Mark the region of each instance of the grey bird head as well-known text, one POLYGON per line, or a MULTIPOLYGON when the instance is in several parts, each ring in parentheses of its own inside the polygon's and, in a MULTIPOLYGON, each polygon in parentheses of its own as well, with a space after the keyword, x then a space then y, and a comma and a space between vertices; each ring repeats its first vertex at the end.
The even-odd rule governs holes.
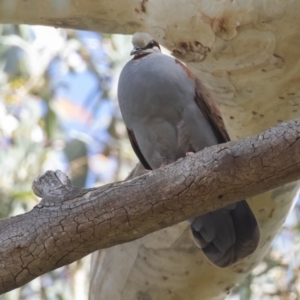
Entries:
POLYGON ((152 38, 150 34, 142 32, 137 32, 133 35, 132 39, 133 49, 130 54, 131 55, 139 56, 140 55, 152 53, 159 53, 161 52, 159 44, 152 38))

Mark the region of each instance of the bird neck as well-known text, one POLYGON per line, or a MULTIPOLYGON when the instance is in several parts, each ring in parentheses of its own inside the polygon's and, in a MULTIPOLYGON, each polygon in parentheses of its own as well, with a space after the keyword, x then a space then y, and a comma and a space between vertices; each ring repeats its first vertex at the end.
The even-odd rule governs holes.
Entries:
POLYGON ((138 54, 133 57, 133 60, 136 60, 146 56, 152 53, 149 52, 147 53, 148 52, 144 53, 138 54))

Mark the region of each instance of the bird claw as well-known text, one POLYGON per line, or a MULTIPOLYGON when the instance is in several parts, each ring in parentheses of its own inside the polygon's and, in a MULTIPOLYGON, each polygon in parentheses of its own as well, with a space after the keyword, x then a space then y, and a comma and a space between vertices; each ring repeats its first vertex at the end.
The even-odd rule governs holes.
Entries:
POLYGON ((164 168, 168 165, 164 163, 160 165, 159 169, 160 169, 164 168))
POLYGON ((185 157, 192 156, 196 153, 192 152, 187 152, 186 155, 187 156, 185 157))

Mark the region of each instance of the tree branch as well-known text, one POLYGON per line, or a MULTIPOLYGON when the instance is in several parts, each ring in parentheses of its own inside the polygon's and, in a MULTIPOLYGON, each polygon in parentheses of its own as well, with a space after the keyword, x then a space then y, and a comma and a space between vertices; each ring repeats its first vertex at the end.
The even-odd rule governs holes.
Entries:
POLYGON ((28 24, 35 25, 35 24, 78 29, 92 30, 111 33, 133 33, 139 29, 140 30, 145 22, 145 17, 147 20, 150 16, 145 14, 146 11, 147 1, 117 0, 104 1, 102 0, 75 0, 54 2, 50 0, 46 0, 42 2, 31 0, 23 1, 16 0, 12 1, 2 1, 0 4, 0 23, 28 24), (141 10, 143 6, 145 11, 141 10))
POLYGON ((168 166, 124 182, 115 183, 92 189, 81 189, 74 187, 66 176, 59 171, 49 171, 34 181, 33 186, 34 192, 43 199, 33 210, 25 214, 0 220, 0 292, 3 293, 23 285, 38 276, 79 259, 95 250, 134 240, 152 232, 204 213, 220 208, 237 201, 264 192, 300 178, 300 118, 269 129, 259 135, 228 143, 207 148, 196 154, 180 160, 168 166))

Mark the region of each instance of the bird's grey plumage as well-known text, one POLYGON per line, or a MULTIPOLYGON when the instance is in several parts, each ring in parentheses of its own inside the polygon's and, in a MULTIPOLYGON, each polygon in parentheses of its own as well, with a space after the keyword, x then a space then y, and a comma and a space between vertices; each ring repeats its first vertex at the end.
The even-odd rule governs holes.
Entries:
MULTIPOLYGON (((135 49, 139 49, 138 54, 125 65, 120 76, 118 90, 119 104, 123 118, 128 130, 130 140, 135 152, 146 169, 156 169, 162 165, 171 163, 182 157, 186 156, 186 152, 196 152, 213 145, 228 141, 229 138, 220 115, 209 100, 200 83, 183 64, 173 58, 156 52, 158 48, 152 51, 153 43, 147 49, 147 44, 151 42, 151 36, 139 33, 132 38, 135 49)), ((259 230, 257 222, 247 202, 243 200, 235 204, 190 220, 193 234, 196 243, 203 251, 210 261, 221 267, 226 267, 240 260, 254 252, 259 242, 259 230)))

